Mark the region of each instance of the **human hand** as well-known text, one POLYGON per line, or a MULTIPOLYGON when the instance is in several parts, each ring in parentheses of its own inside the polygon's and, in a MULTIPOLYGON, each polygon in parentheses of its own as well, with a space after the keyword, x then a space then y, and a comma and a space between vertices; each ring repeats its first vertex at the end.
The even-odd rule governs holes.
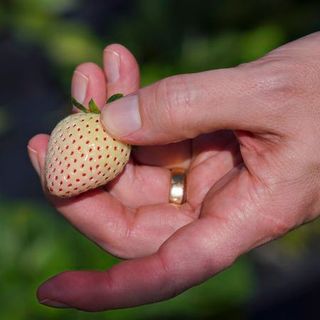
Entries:
MULTIPOLYGON (((137 145, 154 145, 176 142, 183 154, 190 145, 198 145, 184 163, 188 169, 187 202, 179 208, 166 203, 169 184, 168 171, 163 168, 142 166, 141 170, 155 170, 143 179, 136 179, 129 193, 121 182, 132 177, 130 166, 119 179, 109 187, 110 192, 94 191, 78 198, 56 203, 58 209, 82 231, 107 250, 118 255, 135 259, 123 262, 104 272, 81 271, 64 273, 46 282, 39 290, 39 298, 49 305, 64 305, 86 310, 100 310, 131 306, 167 299, 205 280, 232 264, 239 256, 255 247, 280 236, 301 224, 317 217, 319 211, 318 180, 320 156, 317 146, 320 134, 318 123, 320 102, 319 79, 320 34, 317 33, 283 46, 254 62, 233 68, 167 78, 103 108, 102 120, 109 131, 123 141, 137 145), (227 133, 212 133, 224 129, 235 132, 237 141, 227 133), (144 196, 139 198, 141 191, 146 190, 144 196), (127 193, 136 195, 130 199, 127 193), (154 187, 154 180, 160 183, 154 187), (128 206, 126 210, 121 202, 128 206), (163 172, 164 179, 159 178, 163 172)), ((45 137, 39 136, 30 141, 30 147, 37 151, 37 160, 42 168, 45 149, 45 137)), ((143 146, 140 150, 143 160, 153 162, 145 156, 143 146)), ((124 93, 137 90, 132 87, 124 93)), ((169 157, 167 165, 173 160, 169 157)))

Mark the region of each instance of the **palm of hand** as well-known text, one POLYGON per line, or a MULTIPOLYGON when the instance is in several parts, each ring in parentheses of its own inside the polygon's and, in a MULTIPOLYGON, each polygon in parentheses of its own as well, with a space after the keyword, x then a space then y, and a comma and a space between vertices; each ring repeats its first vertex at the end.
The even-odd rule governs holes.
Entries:
MULTIPOLYGON (((166 146, 146 147, 139 147, 134 150, 132 158, 122 174, 103 189, 92 191, 72 199, 59 199, 51 196, 50 199, 64 216, 82 232, 110 253, 123 258, 131 258, 148 255, 156 252, 163 242, 167 240, 176 230, 200 218, 203 201, 210 190, 220 179, 237 165, 241 160, 237 141, 231 132, 223 131, 215 133, 203 135, 195 139, 166 146), (187 170, 187 202, 181 206, 176 206, 168 203, 170 172, 169 168, 180 166, 187 170)), ((39 141, 44 156, 48 137, 40 137, 39 141)))
POLYGON ((126 234, 126 237, 113 237, 116 247, 124 251, 120 253, 107 246, 108 250, 122 257, 137 257, 146 255, 156 252, 163 242, 167 240, 175 231, 199 218, 201 211, 202 204, 207 194, 214 184, 229 171, 240 162, 238 143, 231 132, 219 132, 219 133, 204 135, 192 140, 161 147, 139 147, 135 150, 133 158, 122 175, 106 188, 109 193, 121 203, 124 209, 122 214, 126 216, 125 230, 118 234, 126 234), (183 167, 187 170, 187 202, 181 206, 176 206, 168 203, 170 173, 169 169, 176 166, 183 167))

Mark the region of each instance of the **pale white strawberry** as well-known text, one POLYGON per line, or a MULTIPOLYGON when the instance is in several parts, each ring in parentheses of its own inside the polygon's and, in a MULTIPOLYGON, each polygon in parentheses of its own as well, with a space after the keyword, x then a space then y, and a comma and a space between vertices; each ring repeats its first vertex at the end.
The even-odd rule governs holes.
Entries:
POLYGON ((59 197, 70 197, 101 186, 115 178, 123 169, 129 159, 130 153, 130 146, 119 141, 110 136, 103 127, 100 121, 99 112, 92 100, 89 107, 92 112, 85 111, 84 107, 80 105, 83 112, 70 115, 61 121, 55 128, 52 133, 49 141, 46 159, 45 172, 47 187, 50 193, 59 197))

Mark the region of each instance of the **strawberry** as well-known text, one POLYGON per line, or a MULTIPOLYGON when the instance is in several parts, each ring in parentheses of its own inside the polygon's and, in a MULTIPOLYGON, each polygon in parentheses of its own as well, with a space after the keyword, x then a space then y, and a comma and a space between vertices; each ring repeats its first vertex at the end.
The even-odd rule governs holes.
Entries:
MULTIPOLYGON (((73 99, 73 104, 83 112, 70 115, 57 124, 52 133, 49 141, 45 167, 46 184, 50 193, 56 196, 63 197, 70 197, 101 186, 115 178, 123 169, 129 159, 131 147, 115 139, 108 134, 101 124, 99 114, 100 112, 93 100, 90 101, 88 110, 73 99)), ((107 102, 110 102, 122 96, 118 94, 111 97, 107 102)))

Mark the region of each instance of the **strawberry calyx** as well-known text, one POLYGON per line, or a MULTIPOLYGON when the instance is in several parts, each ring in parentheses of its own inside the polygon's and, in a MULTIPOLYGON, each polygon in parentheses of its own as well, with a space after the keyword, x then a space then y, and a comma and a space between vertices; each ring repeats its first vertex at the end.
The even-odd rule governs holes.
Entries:
MULTIPOLYGON (((85 113, 89 113, 100 114, 100 110, 97 105, 93 99, 90 100, 88 105, 89 107, 89 109, 88 109, 83 105, 76 100, 76 99, 72 97, 71 100, 72 105, 73 105, 81 111, 85 113)), ((121 93, 117 93, 108 98, 109 99, 105 102, 108 103, 110 103, 119 99, 123 97, 123 94, 121 93)))
POLYGON ((107 99, 106 103, 110 103, 119 99, 123 97, 124 95, 121 93, 117 93, 108 98, 108 101, 107 99))

